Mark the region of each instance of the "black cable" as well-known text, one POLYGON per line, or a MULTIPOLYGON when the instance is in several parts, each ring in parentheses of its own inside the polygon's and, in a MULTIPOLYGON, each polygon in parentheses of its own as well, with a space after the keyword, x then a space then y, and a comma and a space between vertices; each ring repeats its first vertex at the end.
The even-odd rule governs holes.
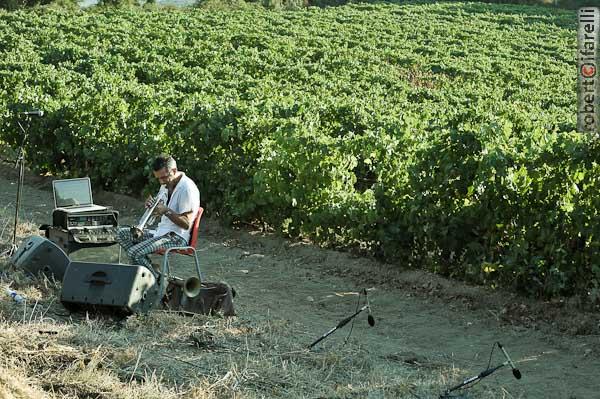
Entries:
MULTIPOLYGON (((348 331, 348 334, 344 340, 344 344, 342 346, 346 345, 346 344, 350 338, 350 336, 352 333, 352 329, 354 329, 354 323, 355 319, 352 319, 352 323, 350 326, 350 331, 348 331)), ((363 293, 362 289, 361 291, 358 292, 358 299, 356 303, 356 308, 354 311, 354 312, 358 312, 358 309, 360 309, 360 297, 363 293)), ((366 297, 365 298, 365 304, 368 304, 366 297)), ((365 290, 365 295, 367 295, 365 290)))
MULTIPOLYGON (((487 367, 486 365, 486 369, 489 369, 491 364, 492 357, 494 350, 495 347, 497 343, 496 341, 492 346, 489 357, 487 367)), ((463 388, 463 390, 471 389, 474 386, 478 384, 481 380, 481 378, 473 383, 463 388)))
POLYGON ((328 331, 307 347, 310 349, 337 330, 348 324, 352 320, 352 327, 349 332, 342 346, 346 344, 350 337, 353 330, 354 323, 354 319, 357 315, 365 310, 369 310, 368 322, 370 326, 374 326, 375 322, 374 318, 370 315, 370 309, 368 300, 366 290, 364 290, 366 304, 360 307, 360 297, 361 293, 358 294, 357 308, 353 314, 347 317, 342 320, 333 328, 328 331))
MULTIPOLYGON (((344 341, 344 342, 342 346, 345 346, 347 343, 352 333, 355 320, 356 319, 353 319, 351 324, 349 332, 347 336, 344 341)), ((360 306, 360 299, 362 292, 363 291, 359 291, 358 299, 357 304, 355 311, 356 312, 359 310, 360 306)))
POLYGON ((488 361, 488 364, 486 368, 489 369, 491 364, 491 361, 494 349, 497 344, 497 342, 495 342, 492 347, 488 361))

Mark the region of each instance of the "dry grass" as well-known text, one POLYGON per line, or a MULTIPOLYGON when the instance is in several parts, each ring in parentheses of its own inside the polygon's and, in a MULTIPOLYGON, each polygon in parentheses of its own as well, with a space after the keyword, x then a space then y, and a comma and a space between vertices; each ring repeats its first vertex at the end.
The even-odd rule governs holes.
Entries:
MULTIPOLYGON (((429 391, 438 383, 420 370, 399 362, 398 367, 382 368, 359 343, 353 342, 334 351, 310 352, 298 344, 292 327, 285 321, 256 321, 249 319, 225 319, 202 316, 185 317, 173 312, 156 311, 123 319, 114 319, 107 315, 69 314, 56 301, 58 286, 43 280, 31 280, 28 286, 23 275, 13 272, 20 292, 28 298, 26 303, 18 305, 5 296, 0 301, 0 398, 235 398, 288 397, 414 397, 410 392, 429 391)), ((0 284, 3 290, 8 283, 4 279, 0 284)))
MULTIPOLYGON (((369 349, 351 337, 346 345, 325 343, 312 351, 306 350, 307 338, 323 332, 303 331, 304 327, 288 320, 276 319, 264 314, 246 315, 234 318, 223 318, 198 315, 187 317, 174 312, 158 310, 122 319, 103 314, 69 313, 58 301, 61 283, 43 277, 33 278, 11 268, 6 258, 0 260, 0 398, 161 398, 298 398, 302 397, 323 398, 423 398, 438 395, 442 386, 456 380, 465 372, 428 359, 415 359, 401 354, 384 359, 370 354, 369 349), (4 294, 8 285, 27 298, 23 304, 17 304, 4 294)), ((30 232, 30 227, 20 227, 20 232, 30 232)))
MULTIPOLYGON (((14 204, 10 203, 0 207, 0 253, 1 253, 10 248, 10 244, 12 243, 12 239, 14 228, 14 213, 15 211, 14 204)), ((26 220, 22 215, 19 219, 21 221, 17 226, 16 230, 17 238, 22 238, 28 236, 39 234, 39 226, 30 220, 26 220)))

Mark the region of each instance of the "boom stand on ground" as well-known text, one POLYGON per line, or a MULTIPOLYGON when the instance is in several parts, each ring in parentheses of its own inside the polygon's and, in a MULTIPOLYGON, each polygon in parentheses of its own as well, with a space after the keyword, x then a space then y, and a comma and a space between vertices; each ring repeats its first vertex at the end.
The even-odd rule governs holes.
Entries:
POLYGON ((443 399, 456 398, 456 396, 451 396, 450 393, 457 390, 462 388, 468 385, 476 382, 490 375, 499 369, 507 365, 508 365, 508 361, 507 361, 495 367, 486 369, 476 376, 471 377, 465 380, 459 384, 446 390, 443 394, 440 395, 439 399, 443 399))
MULTIPOLYGON (((354 313, 341 321, 334 327, 328 331, 308 346, 309 351, 317 344, 330 335, 338 329, 343 327, 345 325, 360 313, 365 310, 369 308, 369 304, 365 305, 354 313)), ((371 326, 375 324, 371 320, 373 319, 369 319, 369 323, 371 326)))
POLYGON ((19 169, 19 173, 17 191, 14 222, 13 233, 11 247, 1 255, 12 256, 18 247, 16 243, 17 237, 17 230, 18 224, 20 203, 22 195, 22 189, 24 181, 24 176, 25 154, 24 148, 27 138, 28 134, 19 121, 16 121, 23 132, 23 138, 18 154, 17 158, 16 165, 19 169))

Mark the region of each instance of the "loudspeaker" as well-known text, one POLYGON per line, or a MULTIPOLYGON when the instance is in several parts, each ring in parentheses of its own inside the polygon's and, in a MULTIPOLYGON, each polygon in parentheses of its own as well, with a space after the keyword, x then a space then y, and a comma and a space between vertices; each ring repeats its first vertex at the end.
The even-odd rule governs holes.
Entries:
POLYGON ((64 251, 54 243, 47 239, 40 236, 31 236, 23 241, 9 261, 18 268, 22 268, 34 274, 41 272, 49 277, 53 276, 58 280, 62 280, 66 269, 70 260, 64 251))
POLYGON ((171 310, 210 315, 221 313, 225 316, 236 316, 232 299, 235 297, 235 290, 225 283, 200 282, 197 278, 190 278, 185 281, 179 278, 173 277, 168 280, 168 284, 165 295, 162 299, 163 306, 171 310))
POLYGON ((64 276, 60 300, 67 309, 76 310, 81 309, 102 311, 107 310, 128 314, 148 311, 158 302, 159 292, 159 287, 153 274, 144 266, 117 264, 71 261, 67 268, 64 276))

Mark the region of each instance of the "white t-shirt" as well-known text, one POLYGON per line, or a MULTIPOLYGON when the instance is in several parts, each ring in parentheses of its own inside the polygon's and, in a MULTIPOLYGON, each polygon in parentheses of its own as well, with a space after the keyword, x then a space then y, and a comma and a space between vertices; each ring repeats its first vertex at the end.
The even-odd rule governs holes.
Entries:
MULTIPOLYGON (((175 187, 170 199, 166 206, 171 209, 174 213, 181 214, 186 212, 193 211, 193 215, 192 220, 195 220, 200 204, 200 200, 199 191, 195 183, 182 172, 182 177, 175 187)), ((158 225, 154 235, 156 237, 164 235, 173 232, 189 242, 190 237, 190 233, 192 226, 187 230, 180 227, 171 221, 167 216, 163 215, 158 225)), ((162 185, 161 190, 166 190, 166 186, 162 185)))

